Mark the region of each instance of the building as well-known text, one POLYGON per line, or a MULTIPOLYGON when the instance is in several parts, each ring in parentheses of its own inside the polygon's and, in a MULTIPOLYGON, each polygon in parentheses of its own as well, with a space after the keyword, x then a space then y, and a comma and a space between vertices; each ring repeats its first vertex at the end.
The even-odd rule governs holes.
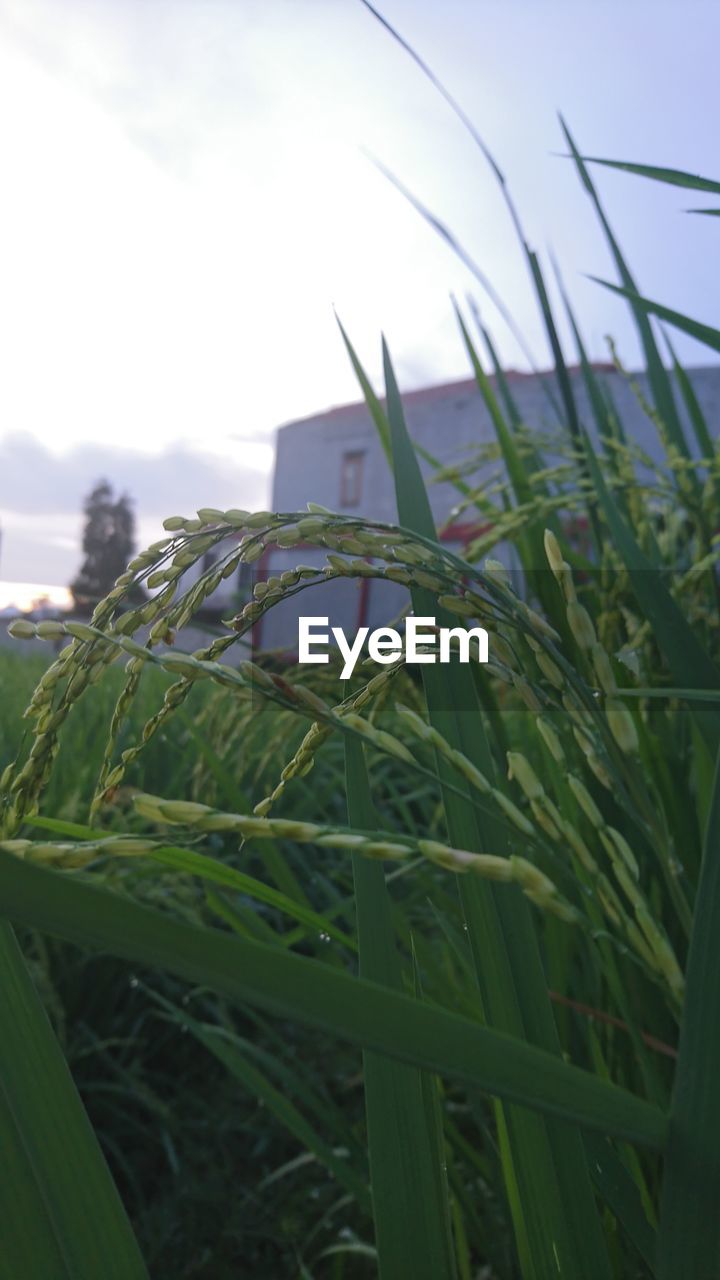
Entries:
MULTIPOLYGON (((359 514, 391 523, 397 520, 393 480, 378 434, 364 403, 352 403, 286 425, 278 429, 272 501, 273 511, 303 511, 308 499, 345 514, 359 514)), ((480 445, 493 454, 496 438, 491 418, 474 380, 463 380, 413 391, 403 396, 405 417, 428 482, 438 470, 427 458, 431 456, 442 467, 454 466, 477 456, 480 445)), ((361 579, 314 587, 267 613, 255 638, 265 647, 292 648, 299 613, 331 615, 332 621, 350 631, 361 625, 376 627, 390 620, 406 600, 403 589, 377 580, 361 579)), ((626 379, 611 365, 594 365, 595 374, 613 406, 628 438, 656 462, 664 455, 655 427, 626 379)), ((559 417, 551 402, 558 393, 553 373, 532 374, 510 371, 505 377, 522 422, 536 430, 542 442, 557 438, 559 417)), ((428 483, 430 503, 443 540, 458 551, 479 531, 478 515, 467 512, 452 518, 459 492, 451 482, 428 483)), ((715 439, 720 431, 720 365, 692 369, 692 385, 715 439)), ((299 563, 323 563, 323 551, 272 548, 257 567, 262 574, 276 574, 299 563)), ((593 432, 594 417, 580 369, 572 368, 570 378, 581 421, 593 432)), ((473 483, 503 478, 502 464, 496 455, 482 462, 473 475, 473 483)), ((650 396, 645 374, 633 375, 647 400, 650 396)))

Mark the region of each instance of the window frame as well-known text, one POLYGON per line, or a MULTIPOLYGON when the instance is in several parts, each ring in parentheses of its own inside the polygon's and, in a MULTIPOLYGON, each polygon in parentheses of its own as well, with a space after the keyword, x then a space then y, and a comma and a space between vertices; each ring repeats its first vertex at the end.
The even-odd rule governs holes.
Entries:
POLYGON ((357 507, 361 504, 364 474, 364 467, 367 450, 355 448, 344 450, 341 459, 340 484, 340 506, 347 508, 357 507))

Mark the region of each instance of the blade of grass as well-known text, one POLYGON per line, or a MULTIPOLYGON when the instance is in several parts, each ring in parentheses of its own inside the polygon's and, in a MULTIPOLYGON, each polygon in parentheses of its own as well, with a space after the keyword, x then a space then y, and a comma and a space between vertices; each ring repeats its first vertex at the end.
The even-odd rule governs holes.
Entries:
POLYGON ((205 985, 231 999, 257 1005, 284 1017, 314 1025, 349 1041, 473 1084, 477 1087, 559 1115, 567 1120, 658 1149, 665 1143, 666 1119, 661 1111, 619 1087, 608 1084, 542 1050, 466 1019, 345 973, 320 962, 216 930, 186 924, 162 912, 82 881, 72 874, 50 871, 0 851, 0 889, 6 917, 89 949, 113 954, 143 965, 164 968, 195 984, 205 985))
MULTIPOLYGON (((616 439, 616 429, 621 431, 620 439, 624 437, 619 420, 612 414, 610 404, 606 398, 588 356, 579 326, 561 277, 558 265, 554 264, 556 277, 567 317, 572 331, 581 371, 600 439, 605 442, 616 439)), ((611 450, 608 456, 610 463, 614 464, 614 456, 611 450)))
POLYGON ((170 1018, 179 1026, 185 1027, 201 1044, 223 1064, 230 1074, 250 1093, 259 1099, 283 1126, 334 1175, 339 1186, 349 1193, 367 1213, 372 1212, 367 1183, 348 1162, 336 1154, 294 1104, 268 1080, 267 1075, 252 1064, 233 1037, 224 1030, 197 1020, 154 993, 154 997, 167 1011, 170 1018))
MULTIPOLYGON (((446 1234, 450 1249, 453 1250, 453 1223, 447 1164, 447 1144, 444 1132, 440 1079, 429 1072, 420 1072, 422 1103, 425 1114, 425 1125, 430 1141, 432 1157, 432 1172, 434 1180, 436 1202, 440 1205, 443 1217, 443 1229, 446 1234)), ((412 952, 414 993, 416 999, 424 999, 422 984, 412 934, 410 942, 412 952)), ((452 1258, 453 1272, 456 1277, 461 1266, 462 1248, 460 1236, 455 1232, 455 1250, 452 1258)))
MULTIPOLYGON (((274 908, 305 926, 316 934, 324 932, 353 951, 357 949, 354 940, 325 917, 252 876, 237 869, 220 860, 193 850, 168 845, 154 850, 147 855, 151 861, 197 877, 206 882, 222 885, 274 908)), ((52 819, 34 817, 27 820, 27 824, 78 839, 101 839, 107 837, 107 832, 81 824, 52 819)))
MULTIPOLYGON (((423 1072, 367 1051, 363 1059, 373 1209, 380 1276, 385 1280, 402 1280, 409 1274, 421 1280, 439 1280, 456 1276, 447 1202, 443 1197, 438 1148, 424 1110, 423 1072)), ((402 975, 394 934, 389 896, 382 865, 355 854, 353 858, 361 977, 401 992, 402 975)), ((375 823, 362 743, 348 739, 345 745, 349 821, 371 829, 375 823)))
POLYGON ((46 1277, 50 1280, 66 1280, 70 1273, 62 1254, 44 1201, 39 1192, 34 1173, 15 1120, 5 1098, 4 1093, 0 1092, 0 1148, 5 1169, 13 1174, 0 1178, 0 1231, 2 1235, 2 1252, 0 1256, 0 1280, 15 1280, 19 1277, 46 1277))
MULTIPOLYGON (((348 354, 359 383, 368 409, 377 431, 388 462, 392 467, 392 458, 389 429, 386 413, 381 402, 375 393, 345 329, 336 314, 336 319, 348 354)), ((474 488, 456 477, 452 482, 464 498, 474 499, 473 505, 477 505, 484 515, 488 514, 489 503, 479 504, 474 488)), ((440 460, 422 446, 416 445, 418 451, 425 461, 438 472, 442 466, 440 460)))
MULTIPOLYGON (((409 43, 369 0, 361 1, 411 59, 444 100, 468 133, 488 164, 497 182, 528 264, 532 272, 531 255, 521 223, 504 174, 492 153, 470 118, 439 78, 409 43)), ((479 282, 498 310, 519 345, 533 372, 538 373, 536 365, 516 324, 514 318, 478 266, 452 233, 383 165, 374 160, 378 168, 405 196, 421 215, 441 236, 479 282)), ((544 378, 539 382, 551 405, 556 408, 554 398, 544 378)))
POLYGON ((687 964, 687 984, 672 1102, 658 1235, 658 1280, 670 1280, 682 1274, 695 1280, 713 1280, 720 1272, 720 1216, 717 1211, 720 1182, 720 1089, 720 1022, 716 1014, 720 1004, 720 949, 717 942, 720 925, 720 754, 719 750, 710 812, 706 829, 703 856, 687 964))
POLYGON ((468 305, 473 318, 485 344, 487 353, 492 365, 500 396, 503 402, 508 420, 515 430, 522 425, 522 417, 510 390, 505 372, 489 331, 483 323, 476 303, 472 296, 468 296, 468 305))
POLYGON ((702 344, 716 351, 720 351, 720 330, 699 322, 660 303, 641 296, 634 287, 625 287, 613 284, 594 276, 589 276, 593 281, 629 300, 635 308, 645 313, 654 315, 674 327, 697 339, 702 344))
POLYGON ((647 1219, 638 1187, 610 1142, 598 1135, 587 1134, 584 1140, 588 1155, 588 1161, 594 1183, 603 1199, 622 1226, 641 1257, 652 1271, 656 1255, 656 1234, 647 1219))
MULTIPOLYGON (((609 1276, 609 1267, 580 1136, 566 1127, 541 1124, 511 1107, 497 1111, 506 1179, 524 1276, 541 1277, 554 1265, 579 1278, 609 1276)), ((501 895, 491 884, 460 883, 460 893, 474 956, 482 1008, 487 1022, 559 1055, 560 1048, 533 926, 525 903, 516 895, 501 895)), ((489 777, 495 772, 472 677, 467 669, 452 663, 449 667, 423 666, 423 679, 430 721, 454 747, 464 752, 489 777)), ((426 491, 407 431, 389 351, 383 341, 383 357, 399 522, 429 539, 436 536, 426 491)), ((490 822, 482 833, 476 813, 459 795, 444 793, 445 810, 450 839, 461 848, 482 850, 485 836, 498 848, 505 847, 505 837, 490 822)), ((420 588, 411 593, 416 614, 435 616, 439 626, 449 621, 437 612, 433 596, 420 588)), ((437 763, 441 780, 446 772, 441 761, 437 763)))
POLYGON ((247 1058, 257 1064, 267 1078, 273 1079, 286 1097, 296 1100, 296 1104, 307 1116, 313 1116, 317 1124, 330 1126, 337 1145, 346 1148, 350 1159, 355 1160, 364 1169, 364 1183, 369 1202, 369 1185, 367 1177, 366 1146, 355 1133, 354 1119, 348 1115, 341 1102, 336 1102, 329 1091, 335 1082, 319 1080, 315 1063, 298 1060, 287 1040, 285 1029, 281 1024, 278 1028, 258 1011, 245 1006, 241 1016, 251 1022, 254 1030, 247 1037, 233 1032, 233 1042, 247 1058))
POLYGON ((584 164, 596 164, 616 169, 670 185, 712 193, 720 193, 720 182, 672 168, 652 166, 641 164, 612 160, 591 156, 582 158, 584 164))
MULTIPOLYGON (((193 739, 196 746, 219 785, 220 790, 230 808, 247 810, 252 807, 242 791, 238 787, 237 779, 208 740, 206 735, 199 730, 193 719, 180 708, 176 713, 184 727, 193 739)), ((262 859, 269 873, 280 890, 309 909, 310 904, 299 882, 273 842, 267 842, 262 849, 262 859)))
POLYGON ((488 411, 496 434, 516 501, 522 504, 533 500, 534 494, 511 432, 503 416, 489 380, 483 369, 458 306, 454 303, 455 314, 478 388, 488 411))
POLYGON ((675 699, 687 701, 697 701, 720 702, 720 689, 696 689, 663 687, 659 688, 629 688, 623 687, 618 689, 617 696, 622 697, 675 699))
POLYGON ((455 236, 401 181, 393 172, 374 156, 369 155, 369 159, 378 170, 404 197, 428 224, 442 239, 470 272, 480 285, 496 309, 514 338, 533 372, 539 372, 535 361, 522 333, 508 309, 483 270, 455 236))
MULTIPOLYGON (((581 447, 581 427, 572 386, 565 362, 558 333, 538 256, 535 252, 527 250, 528 258, 532 276, 552 353, 558 382, 565 412, 566 422, 575 448, 581 447)), ((601 537, 596 502, 588 496, 588 514, 597 555, 601 546, 601 537)), ((581 458, 580 469, 583 477, 589 479, 584 458, 581 458)))
MULTIPOLYGON (((636 541, 632 530, 620 512, 606 484, 587 432, 583 431, 583 441, 592 482, 613 540, 628 570, 634 591, 644 615, 652 624, 657 642, 664 654, 674 678, 681 684, 700 689, 717 687, 720 674, 662 580, 658 571, 645 556, 636 541)), ((694 711, 703 736, 714 752, 720 733, 720 718, 712 709, 694 711)))
POLYGON ((676 407, 669 376, 662 362, 652 329, 645 312, 635 304, 630 296, 638 291, 604 211, 595 188, 565 121, 560 115, 560 124, 569 147, 581 180, 592 202, 604 232, 624 288, 630 291, 628 295, 645 356, 648 377, 656 409, 660 415, 674 444, 686 458, 690 456, 688 446, 676 407))
POLYGON ((353 951, 357 949, 354 940, 330 921, 323 915, 305 907, 257 879, 207 855, 175 846, 168 846, 154 851, 150 856, 153 861, 190 875, 194 875, 205 881, 223 885, 276 909, 291 918, 301 923, 316 934, 325 933, 353 951))
POLYGON ((683 366, 678 359, 675 351, 669 339, 665 333, 665 339, 673 364, 674 373, 683 398, 701 455, 706 458, 712 458, 714 454, 714 447, 705 417, 691 380, 683 366))
POLYGON ((0 1192, 2 1252, 0 1275, 22 1280, 97 1280, 98 1275, 113 1280, 147 1280, 147 1273, 135 1237, 57 1041, 26 968, 20 948, 8 923, 0 920, 0 966, 3 976, 0 988, 0 1124, 9 1144, 3 1149, 6 1166, 2 1183, 15 1181, 15 1165, 7 1163, 13 1149, 23 1152, 17 1170, 18 1185, 0 1192), (18 1259, 33 1260, 34 1270, 9 1270, 18 1259), (10 1210, 22 1206, 25 1216, 8 1216, 10 1210))
MULTIPOLYGON (((505 420, 489 379, 483 369, 468 330, 458 307, 454 304, 455 313, 478 387, 491 419, 503 458, 516 504, 531 504, 537 496, 530 483, 529 473, 517 448, 511 427, 505 420)), ((528 584, 546 609, 551 608, 556 594, 548 580, 543 540, 545 527, 550 526, 556 534, 560 532, 556 518, 552 515, 542 521, 531 521, 515 542, 528 584)))
POLYGON ((384 409, 379 399, 375 393, 353 346, 337 314, 336 320, 352 365, 361 387, 365 401, 377 431, 382 447, 389 462, 391 462, 391 451, 389 427, 384 409))

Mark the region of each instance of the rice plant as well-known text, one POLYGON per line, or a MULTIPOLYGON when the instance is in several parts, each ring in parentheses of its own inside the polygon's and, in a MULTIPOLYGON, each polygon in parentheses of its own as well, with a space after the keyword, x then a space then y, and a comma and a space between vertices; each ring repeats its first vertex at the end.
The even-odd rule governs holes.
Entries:
MULTIPOLYGON (((464 508, 493 513, 492 529, 458 556, 439 540, 386 347, 384 399, 373 390, 347 334, 342 334, 395 477, 397 525, 318 509, 273 513, 205 509, 165 521, 166 537, 135 558, 88 622, 14 622, 13 635, 65 644, 38 680, 1 781, 0 881, 4 904, 0 1122, 13 1173, 0 1192, 5 1277, 137 1277, 148 1271, 15 937, 15 925, 173 977, 201 992, 197 1013, 162 991, 149 994, 166 1023, 184 1029, 242 1092, 259 1099, 324 1187, 296 1263, 299 1276, 458 1277, 716 1277, 720 1274, 718 1104, 720 962, 713 937, 720 911, 715 851, 720 835, 718 585, 720 463, 715 439, 678 361, 669 377, 647 315, 655 314, 720 349, 720 335, 641 297, 609 228, 585 163, 566 130, 578 173, 597 209, 642 338, 663 462, 652 466, 625 438, 571 319, 595 420, 580 419, 538 259, 527 251, 556 370, 554 459, 517 415, 499 366, 489 378, 468 317, 458 309, 459 334, 495 428, 504 477, 497 491, 474 485, 471 464, 449 473, 464 508), (481 624, 491 636, 488 664, 363 664, 346 682, 247 649, 257 618, 314 585, 370 576, 402 585, 409 609, 444 626, 481 624), (238 565, 301 542, 324 550, 325 565, 301 565, 255 587, 254 597, 204 648, 189 654, 170 644, 238 565), (309 1027, 308 1044, 350 1045, 364 1090, 365 1125, 314 1060, 309 1072, 272 1026, 309 1027), (101 754, 84 752, 73 727, 113 684, 101 754), (491 552, 510 541, 523 571, 509 576, 491 552), (55 780, 63 770, 78 789, 71 813, 55 780), (157 760, 183 738, 182 761, 164 773, 157 760), (590 531, 587 552, 568 533, 579 516, 590 531), (196 577, 195 568, 212 549, 218 558, 196 577), (139 583, 154 594, 133 607, 139 583)), ((645 177, 720 190, 707 180, 625 165, 645 177)), ((495 348, 481 331, 492 370, 495 348)))

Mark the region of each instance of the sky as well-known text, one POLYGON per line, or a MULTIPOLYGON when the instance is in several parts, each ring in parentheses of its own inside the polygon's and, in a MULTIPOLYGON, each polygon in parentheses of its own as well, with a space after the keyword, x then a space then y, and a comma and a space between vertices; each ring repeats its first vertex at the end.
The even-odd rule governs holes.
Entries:
MULTIPOLYGON (((162 517, 206 506, 263 507, 268 501, 276 426, 359 396, 335 322, 336 310, 379 388, 381 332, 387 336, 403 390, 469 375, 449 298, 472 291, 509 367, 528 367, 516 341, 464 267, 372 163, 372 155, 393 171, 463 242, 512 311, 539 365, 549 360, 527 273, 498 187, 485 161, 436 91, 358 0, 0 0, 0 346, 0 581, 65 585, 78 567, 82 499, 101 475, 134 498, 141 542, 155 539, 162 517)), ((593 357, 607 358, 605 335, 612 332, 628 365, 638 362, 636 339, 622 303, 588 280, 588 274, 615 279, 600 229, 564 150, 556 113, 561 109, 584 153, 668 165, 718 177, 720 138, 714 124, 720 7, 696 0, 384 0, 382 11, 433 67, 472 118, 503 169, 532 246, 557 257, 593 357)), ((604 170, 594 173, 616 231, 644 292, 712 324, 718 283, 717 220, 687 216, 688 194, 604 170)), ((707 363, 708 353, 688 339, 676 345, 688 363, 707 363)))

